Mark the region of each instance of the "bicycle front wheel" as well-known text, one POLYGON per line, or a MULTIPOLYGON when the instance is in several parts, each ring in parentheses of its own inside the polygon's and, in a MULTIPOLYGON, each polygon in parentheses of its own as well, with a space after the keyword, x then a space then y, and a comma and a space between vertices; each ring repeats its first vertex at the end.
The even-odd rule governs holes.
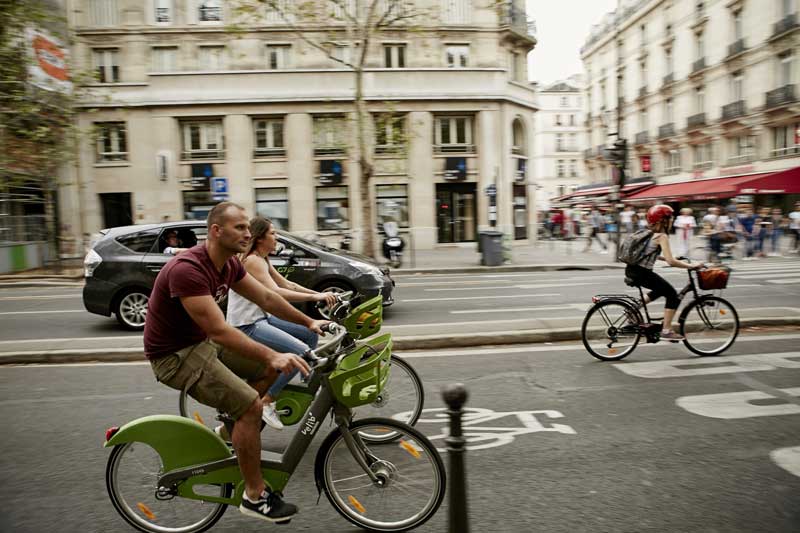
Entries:
POLYGON ((735 308, 725 299, 714 296, 702 296, 688 305, 681 314, 679 320, 680 333, 684 336, 684 345, 692 352, 702 356, 719 355, 732 346, 739 332, 739 319, 735 308))
MULTIPOLYGON (((196 533, 205 531, 214 525, 225 512, 227 504, 213 503, 164 494, 157 495, 157 480, 163 473, 163 465, 157 452, 147 444, 139 442, 129 442, 114 447, 108 461, 106 472, 106 484, 108 493, 113 505, 126 522, 140 531, 151 533, 196 533)), ((210 495, 225 498, 230 497, 232 486, 228 484, 219 486, 207 486, 210 495)))
POLYGON ((341 429, 331 432, 321 446, 317 456, 315 472, 318 483, 337 512, 353 524, 370 531, 381 532, 398 532, 416 528, 432 517, 440 506, 445 495, 446 479, 444 464, 435 447, 423 434, 408 425, 386 418, 369 418, 352 422, 348 430, 355 441, 362 457, 376 477, 377 481, 372 481, 348 447, 341 429), (372 443, 362 438, 363 434, 378 433, 382 431, 397 434, 396 440, 391 442, 372 443))
POLYGON ((179 411, 180 415, 186 418, 190 418, 207 427, 212 430, 216 425, 222 424, 218 420, 218 411, 214 408, 201 403, 196 400, 189 395, 186 390, 181 390, 179 400, 179 411))
MULTIPOLYGON (((409 363, 393 353, 390 358, 390 370, 388 380, 375 402, 356 408, 355 415, 360 418, 375 417, 390 418, 413 426, 419 418, 424 406, 424 392, 422 383, 417 373, 409 363)), ((373 442, 386 442, 396 439, 397 435, 385 432, 380 434, 362 432, 362 436, 373 442)))
POLYGON ((638 311, 631 306, 617 300, 606 300, 598 303, 590 308, 583 322, 581 331, 583 344, 592 356, 603 361, 614 361, 621 360, 632 352, 638 344, 640 337, 639 325, 641 321, 638 311))

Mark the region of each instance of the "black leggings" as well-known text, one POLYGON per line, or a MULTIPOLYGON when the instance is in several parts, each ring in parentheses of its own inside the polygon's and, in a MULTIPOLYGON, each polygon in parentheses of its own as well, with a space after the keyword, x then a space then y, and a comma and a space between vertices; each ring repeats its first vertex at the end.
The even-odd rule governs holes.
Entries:
POLYGON ((669 282, 651 270, 638 265, 627 265, 625 272, 626 276, 632 279, 636 285, 651 289, 648 296, 651 302, 660 297, 664 296, 666 300, 665 308, 673 310, 677 309, 680 303, 677 292, 669 282))

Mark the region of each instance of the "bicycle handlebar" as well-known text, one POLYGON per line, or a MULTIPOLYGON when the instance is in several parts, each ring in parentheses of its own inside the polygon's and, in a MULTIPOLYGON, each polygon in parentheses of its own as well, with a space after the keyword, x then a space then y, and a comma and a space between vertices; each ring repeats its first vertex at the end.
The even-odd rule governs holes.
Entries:
POLYGON ((335 353, 347 333, 346 328, 334 323, 329 323, 324 328, 328 333, 332 333, 335 336, 329 340, 321 347, 315 350, 309 349, 303 354, 303 358, 308 362, 312 369, 319 366, 323 366, 330 361, 330 354, 335 353))

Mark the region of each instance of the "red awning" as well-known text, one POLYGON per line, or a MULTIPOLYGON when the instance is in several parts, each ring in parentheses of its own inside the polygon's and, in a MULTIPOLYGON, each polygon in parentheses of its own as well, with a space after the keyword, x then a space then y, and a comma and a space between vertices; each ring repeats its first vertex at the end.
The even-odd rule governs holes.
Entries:
POLYGON ((800 166, 783 172, 754 174, 742 176, 702 179, 653 186, 630 195, 625 200, 631 202, 654 200, 671 201, 677 201, 690 199, 697 200, 730 198, 742 194, 789 194, 800 193, 800 166))
MULTIPOLYGON (((572 201, 596 199, 602 199, 608 195, 611 191, 611 186, 607 185, 578 190, 563 196, 552 199, 551 202, 555 203, 572 201)), ((621 191, 623 196, 630 193, 652 185, 654 182, 637 182, 626 184, 621 191)))

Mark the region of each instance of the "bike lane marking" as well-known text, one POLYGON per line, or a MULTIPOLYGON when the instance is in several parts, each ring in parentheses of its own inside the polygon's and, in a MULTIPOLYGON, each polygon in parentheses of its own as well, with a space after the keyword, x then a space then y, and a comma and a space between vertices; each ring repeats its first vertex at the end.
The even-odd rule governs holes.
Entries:
POLYGON ((739 355, 716 357, 712 359, 705 358, 668 360, 630 363, 615 363, 614 367, 622 372, 635 377, 654 379, 747 372, 775 370, 779 368, 800 368, 800 351, 771 353, 739 355))
POLYGON ((678 397, 675 402, 678 406, 691 413, 701 416, 720 419, 737 419, 769 416, 792 415, 800 414, 800 406, 794 398, 788 399, 783 396, 787 395, 793 397, 800 397, 800 387, 777 389, 773 394, 756 390, 741 392, 678 397))
POLYGON ((800 477, 800 446, 790 447, 773 450, 770 454, 770 456, 774 463, 795 476, 800 477))

